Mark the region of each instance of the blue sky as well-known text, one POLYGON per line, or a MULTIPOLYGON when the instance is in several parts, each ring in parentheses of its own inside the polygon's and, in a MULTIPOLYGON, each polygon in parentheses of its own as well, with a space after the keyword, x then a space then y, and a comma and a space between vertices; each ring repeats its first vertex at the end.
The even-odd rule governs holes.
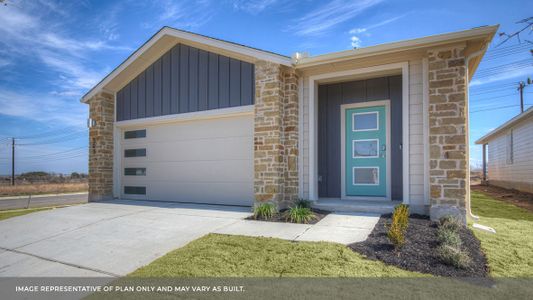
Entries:
MULTIPOLYGON (((312 55, 454 31, 485 25, 501 24, 500 31, 512 32, 521 27, 516 21, 528 17, 533 10, 533 1, 409 1, 365 0, 355 1, 329 0, 319 1, 243 0, 153 1, 97 1, 7 0, 8 6, 0 6, 0 174, 10 174, 10 149, 8 137, 21 137, 17 141, 17 173, 33 170, 41 170, 68 173, 74 171, 87 172, 87 136, 86 121, 89 107, 78 102, 82 95, 164 25, 175 27, 288 55, 298 51, 307 51, 312 55)), ((496 48, 501 39, 497 36, 492 45, 491 57, 484 59, 471 85, 471 142, 508 119, 519 113, 516 83, 533 75, 532 59, 527 47, 514 40, 496 48)), ((480 160, 480 146, 473 146, 471 164, 478 165, 480 160)), ((526 89, 525 102, 533 104, 533 86, 526 89)), ((533 40, 533 36, 526 33, 523 38, 533 40)))

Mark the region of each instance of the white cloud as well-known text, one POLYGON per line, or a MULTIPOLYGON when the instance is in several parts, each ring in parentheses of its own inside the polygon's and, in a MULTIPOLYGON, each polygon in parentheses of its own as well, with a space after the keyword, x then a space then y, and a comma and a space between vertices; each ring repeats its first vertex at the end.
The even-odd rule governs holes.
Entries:
POLYGON ((85 121, 88 107, 68 98, 36 93, 21 93, 16 91, 5 89, 0 89, 0 107, 2 107, 0 114, 15 117, 20 117, 44 123, 48 122, 52 122, 68 126, 75 126, 81 128, 85 125, 85 121))
POLYGON ((310 36, 323 34, 337 25, 347 21, 362 13, 364 11, 382 2, 384 0, 362 0, 356 1, 334 0, 321 6, 300 18, 296 19, 294 25, 289 27, 289 30, 294 31, 295 35, 306 36, 310 36))
POLYGON ((509 79, 531 75, 533 72, 533 66, 527 68, 519 69, 510 68, 506 70, 503 70, 496 75, 478 79, 476 79, 474 74, 474 79, 470 83, 470 87, 482 85, 499 81, 509 79))
POLYGON ((359 38, 356 36, 352 36, 351 39, 351 46, 354 48, 360 48, 361 46, 361 42, 360 38, 359 38))
POLYGON ((233 2, 233 6, 235 9, 245 11, 252 14, 257 14, 261 12, 267 8, 277 3, 279 1, 275 0, 234 0, 233 2))
POLYGON ((402 15, 390 18, 382 21, 365 27, 359 28, 354 28, 349 31, 349 34, 358 34, 366 32, 372 29, 378 28, 393 22, 406 16, 406 14, 402 15))
POLYGON ((85 67, 76 60, 66 60, 53 52, 40 50, 37 54, 44 64, 62 75, 56 80, 59 81, 58 86, 62 88, 63 92, 68 92, 73 95, 72 92, 77 90, 79 95, 85 90, 89 89, 95 85, 100 80, 104 77, 107 72, 107 70, 96 71, 90 70, 85 67))
POLYGON ((9 65, 11 65, 11 60, 9 60, 5 58, 0 58, 0 68, 5 67, 9 65))
POLYGON ((0 61, 0 66, 15 59, 33 60, 37 59, 37 69, 47 67, 60 74, 55 78, 48 76, 55 95, 81 95, 83 91, 91 87, 105 75, 103 70, 95 70, 88 58, 92 52, 104 50, 123 51, 132 51, 130 47, 117 46, 110 44, 105 40, 93 39, 93 40, 68 37, 65 24, 49 21, 56 18, 48 18, 49 11, 56 12, 60 8, 53 8, 54 2, 43 1, 41 8, 36 2, 29 6, 24 6, 24 10, 17 6, 2 7, 5 12, 0 13, 0 34, 2 38, 0 42, 0 47, 3 46, 2 57, 0 61))
POLYGON ((362 43, 362 41, 359 35, 364 34, 367 36, 371 36, 369 30, 384 26, 397 20, 404 17, 406 14, 403 15, 394 17, 393 17, 374 24, 364 27, 350 29, 348 33, 352 36, 350 38, 352 47, 357 48, 361 47, 362 43))
POLYGON ((172 26, 181 29, 194 29, 200 27, 209 21, 215 12, 212 7, 211 1, 205 0, 178 2, 170 0, 157 0, 150 3, 152 6, 159 10, 158 17, 156 19, 142 23, 142 26, 149 29, 160 28, 164 26, 172 26))

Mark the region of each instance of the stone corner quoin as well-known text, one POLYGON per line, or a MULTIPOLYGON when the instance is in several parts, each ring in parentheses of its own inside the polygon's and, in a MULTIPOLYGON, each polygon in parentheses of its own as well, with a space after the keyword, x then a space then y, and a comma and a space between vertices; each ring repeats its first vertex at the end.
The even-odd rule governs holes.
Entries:
POLYGON ((468 176, 467 171, 468 167, 467 138, 467 103, 466 86, 467 82, 466 59, 463 46, 451 48, 433 49, 428 52, 429 114, 429 141, 430 151, 429 155, 430 189, 430 217, 435 220, 445 215, 453 215, 466 222, 466 218, 468 203, 468 176))

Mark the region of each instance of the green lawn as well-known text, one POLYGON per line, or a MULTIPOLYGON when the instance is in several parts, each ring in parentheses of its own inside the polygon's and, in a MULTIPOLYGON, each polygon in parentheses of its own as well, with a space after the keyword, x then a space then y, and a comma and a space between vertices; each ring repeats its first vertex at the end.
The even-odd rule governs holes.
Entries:
POLYGON ((0 211, 0 221, 3 220, 31 213, 41 211, 52 209, 51 207, 46 207, 44 208, 36 208, 22 209, 10 210, 0 211))
POLYGON ((482 247, 487 257, 491 271, 492 277, 533 277, 533 213, 508 203, 497 200, 478 192, 472 192, 471 200, 472 212, 480 217, 478 223, 489 226, 495 229, 497 233, 495 234, 473 229, 476 236, 481 242, 482 247))
POLYGON ((332 243, 292 242, 279 239, 210 234, 188 244, 184 247, 173 251, 148 265, 137 270, 129 276, 136 277, 406 277, 421 276, 421 274, 410 272, 375 261, 368 260, 344 246, 332 243))
MULTIPOLYGON (((342 245, 331 243, 293 242, 277 239, 211 234, 192 242, 182 248, 173 251, 129 275, 133 277, 337 277, 403 277, 422 276, 422 274, 407 271, 375 261, 369 260, 342 245)), ((496 228, 497 234, 493 234, 474 229, 475 234, 480 240, 489 262, 492 277, 533 277, 533 214, 516 206, 493 199, 477 192, 472 192, 472 209, 480 218, 479 223, 496 228)))

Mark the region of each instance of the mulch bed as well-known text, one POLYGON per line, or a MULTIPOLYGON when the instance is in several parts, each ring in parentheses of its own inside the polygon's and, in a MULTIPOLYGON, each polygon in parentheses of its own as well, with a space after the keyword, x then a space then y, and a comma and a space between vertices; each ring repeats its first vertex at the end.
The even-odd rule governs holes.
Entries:
POLYGON ((487 185, 471 185, 471 190, 480 192, 502 201, 507 202, 526 209, 533 212, 533 194, 519 191, 515 190, 507 189, 495 186, 487 185))
MULTIPOLYGON (((246 218, 246 220, 252 220, 263 221, 274 222, 291 223, 295 223, 285 219, 285 213, 288 209, 283 209, 272 218, 270 219, 264 219, 262 218, 256 219, 252 216, 246 218)), ((313 211, 316 217, 316 218, 312 220, 307 224, 315 224, 317 223, 331 212, 327 211, 311 208, 311 211, 313 211)))
POLYGON ((436 247, 438 246, 437 235, 437 224, 429 220, 426 216, 412 215, 410 216, 408 228, 406 233, 405 244, 403 248, 396 252, 387 237, 387 230, 386 225, 391 223, 391 214, 382 216, 367 240, 349 245, 351 249, 364 255, 370 259, 376 260, 408 270, 417 272, 433 274, 438 276, 457 277, 486 277, 488 274, 488 266, 486 258, 484 254, 481 250, 479 241, 468 228, 461 228, 459 232, 462 242, 463 248, 469 255, 471 259, 470 266, 466 269, 459 269, 445 264, 440 261, 436 254, 436 247))

